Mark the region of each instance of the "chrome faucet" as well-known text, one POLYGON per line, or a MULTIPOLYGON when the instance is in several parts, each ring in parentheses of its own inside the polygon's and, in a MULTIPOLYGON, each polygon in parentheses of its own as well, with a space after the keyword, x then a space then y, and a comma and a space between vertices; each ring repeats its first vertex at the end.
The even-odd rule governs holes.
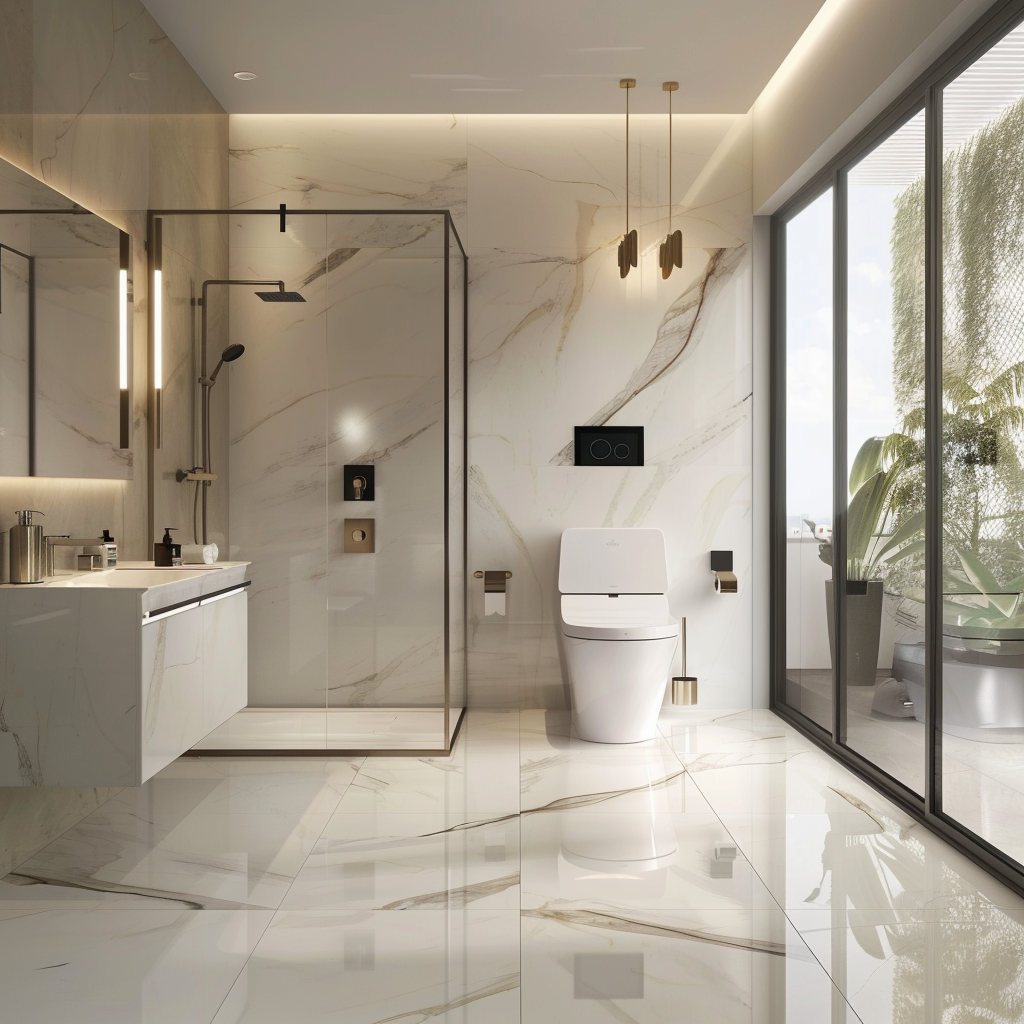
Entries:
POLYGON ((101 538, 75 538, 68 535, 46 535, 44 539, 44 564, 43 573, 44 577, 50 577, 54 575, 54 548, 58 546, 80 547, 84 549, 90 547, 98 547, 103 543, 101 538))

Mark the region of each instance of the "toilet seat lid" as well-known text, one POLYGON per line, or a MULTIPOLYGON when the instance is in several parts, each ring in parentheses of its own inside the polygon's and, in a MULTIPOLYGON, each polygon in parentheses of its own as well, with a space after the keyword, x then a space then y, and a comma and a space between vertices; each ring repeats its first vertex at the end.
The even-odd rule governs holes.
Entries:
POLYGON ((617 640, 640 640, 673 639, 679 636, 679 622, 671 616, 666 594, 623 594, 616 597, 605 594, 567 594, 561 596, 562 631, 568 637, 582 639, 617 640))

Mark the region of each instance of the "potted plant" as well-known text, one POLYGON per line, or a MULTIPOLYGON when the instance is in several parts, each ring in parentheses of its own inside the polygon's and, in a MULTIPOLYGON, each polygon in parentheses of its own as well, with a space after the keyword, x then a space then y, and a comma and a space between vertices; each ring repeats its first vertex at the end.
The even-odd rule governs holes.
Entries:
MULTIPOLYGON (((871 437, 862 444, 851 466, 847 516, 846 635, 845 679, 849 686, 874 686, 880 638, 884 574, 895 563, 923 553, 924 511, 903 517, 896 503, 902 463, 898 453, 892 458, 893 446, 888 438, 871 437)), ((827 616, 832 664, 835 669, 834 589, 832 579, 825 582, 827 616)), ((832 539, 827 537, 819 545, 819 558, 834 569, 832 539)), ((817 524, 807 521, 814 533, 817 524)))

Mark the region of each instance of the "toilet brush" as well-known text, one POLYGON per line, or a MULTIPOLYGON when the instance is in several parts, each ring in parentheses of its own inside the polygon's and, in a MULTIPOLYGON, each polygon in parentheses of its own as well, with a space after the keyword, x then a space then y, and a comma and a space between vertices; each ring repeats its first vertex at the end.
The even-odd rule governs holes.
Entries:
POLYGON ((682 671, 682 675, 672 677, 672 703, 676 705, 692 706, 697 704, 697 677, 686 675, 687 669, 687 645, 686 618, 682 617, 681 622, 680 636, 682 671))

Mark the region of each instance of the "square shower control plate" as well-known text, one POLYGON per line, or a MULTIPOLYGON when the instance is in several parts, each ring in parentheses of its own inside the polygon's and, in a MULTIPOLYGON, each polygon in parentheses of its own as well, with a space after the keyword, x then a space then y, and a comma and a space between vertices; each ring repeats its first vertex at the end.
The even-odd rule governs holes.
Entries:
POLYGON ((375 553, 375 520, 366 518, 360 519, 344 519, 344 553, 375 553))
POLYGON ((644 428, 640 426, 632 427, 609 426, 595 427, 576 426, 574 430, 574 465, 579 466, 644 466, 643 435, 644 428))

